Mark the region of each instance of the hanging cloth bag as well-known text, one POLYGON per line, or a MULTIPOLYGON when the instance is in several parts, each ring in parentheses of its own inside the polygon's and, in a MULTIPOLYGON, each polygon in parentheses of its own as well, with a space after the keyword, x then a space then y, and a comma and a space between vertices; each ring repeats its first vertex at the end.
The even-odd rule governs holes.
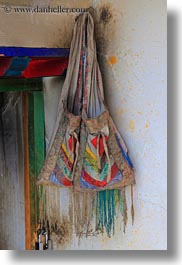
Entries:
POLYGON ((96 49, 96 45, 94 37, 94 24, 92 16, 87 12, 77 17, 75 24, 70 51, 69 61, 66 79, 63 87, 58 108, 57 120, 50 144, 45 162, 39 176, 38 184, 56 185, 60 187, 65 186, 73 186, 75 190, 79 190, 86 191, 91 190, 120 189, 126 186, 134 184, 134 172, 132 164, 128 154, 127 148, 115 125, 107 108, 104 99, 102 79, 97 59, 96 49))

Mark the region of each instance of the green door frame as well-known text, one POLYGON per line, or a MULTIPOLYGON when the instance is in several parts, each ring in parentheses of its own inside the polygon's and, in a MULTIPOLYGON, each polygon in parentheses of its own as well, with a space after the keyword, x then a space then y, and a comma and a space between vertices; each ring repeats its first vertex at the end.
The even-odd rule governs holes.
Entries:
POLYGON ((37 225, 38 219, 42 217, 44 213, 42 213, 44 207, 41 205, 44 201, 44 187, 37 187, 36 184, 37 177, 43 164, 45 156, 45 145, 44 122, 44 98, 42 88, 42 79, 0 79, 0 92, 23 92, 22 97, 23 123, 24 147, 24 176, 25 220, 25 246, 26 250, 34 249, 35 233, 37 225))

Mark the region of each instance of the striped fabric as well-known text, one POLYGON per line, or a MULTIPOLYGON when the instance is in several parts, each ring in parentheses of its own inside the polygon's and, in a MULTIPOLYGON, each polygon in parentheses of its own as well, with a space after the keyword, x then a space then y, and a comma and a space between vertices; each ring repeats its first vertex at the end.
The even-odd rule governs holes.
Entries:
POLYGON ((67 68, 68 64, 68 57, 53 58, 49 57, 50 58, 44 57, 16 57, 18 56, 12 57, 1 57, 0 55, 0 77, 9 78, 7 77, 26 78, 34 78, 50 76, 59 76, 63 74, 67 68))
POLYGON ((78 135, 80 123, 80 118, 79 116, 75 117, 75 116, 67 112, 66 117, 68 124, 67 129, 60 147, 57 160, 53 171, 51 173, 50 178, 50 182, 53 184, 60 186, 64 186, 69 187, 73 185, 73 179, 74 171, 78 155, 78 150, 79 144, 78 135))

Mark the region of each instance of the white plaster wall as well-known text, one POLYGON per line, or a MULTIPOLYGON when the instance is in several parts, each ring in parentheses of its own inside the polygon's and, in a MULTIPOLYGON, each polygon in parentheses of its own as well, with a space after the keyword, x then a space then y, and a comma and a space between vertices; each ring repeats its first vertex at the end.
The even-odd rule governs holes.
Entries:
POLYGON ((116 0, 114 1, 93 1, 96 10, 105 4, 109 6, 113 16, 108 24, 105 25, 97 24, 97 40, 105 40, 105 45, 99 45, 100 59, 104 80, 106 97, 109 107, 114 119, 128 146, 136 171, 135 202, 135 223, 133 227, 129 224, 126 236, 119 233, 113 238, 104 243, 104 248, 131 249, 167 249, 167 130, 167 73, 166 68, 167 50, 166 37, 167 23, 166 0, 116 0), (116 57, 116 63, 112 60, 115 64, 109 62, 111 56, 116 57))

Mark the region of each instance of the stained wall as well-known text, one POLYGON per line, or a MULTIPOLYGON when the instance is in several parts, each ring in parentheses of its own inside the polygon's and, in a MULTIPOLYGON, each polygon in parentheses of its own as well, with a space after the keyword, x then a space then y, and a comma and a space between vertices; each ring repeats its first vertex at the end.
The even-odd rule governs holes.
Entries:
POLYGON ((106 99, 114 119, 128 146, 136 171, 135 200, 135 223, 133 227, 129 225, 126 235, 117 234, 116 237, 104 244, 106 248, 113 248, 114 244, 119 249, 167 249, 167 164, 167 107, 166 60, 167 56, 166 45, 166 32, 167 24, 166 1, 149 0, 121 1, 117 0, 115 1, 93 1, 93 5, 98 11, 96 15, 97 19, 96 32, 99 51, 99 57, 104 80, 106 99), (100 8, 105 8, 105 13, 101 12, 100 8))

